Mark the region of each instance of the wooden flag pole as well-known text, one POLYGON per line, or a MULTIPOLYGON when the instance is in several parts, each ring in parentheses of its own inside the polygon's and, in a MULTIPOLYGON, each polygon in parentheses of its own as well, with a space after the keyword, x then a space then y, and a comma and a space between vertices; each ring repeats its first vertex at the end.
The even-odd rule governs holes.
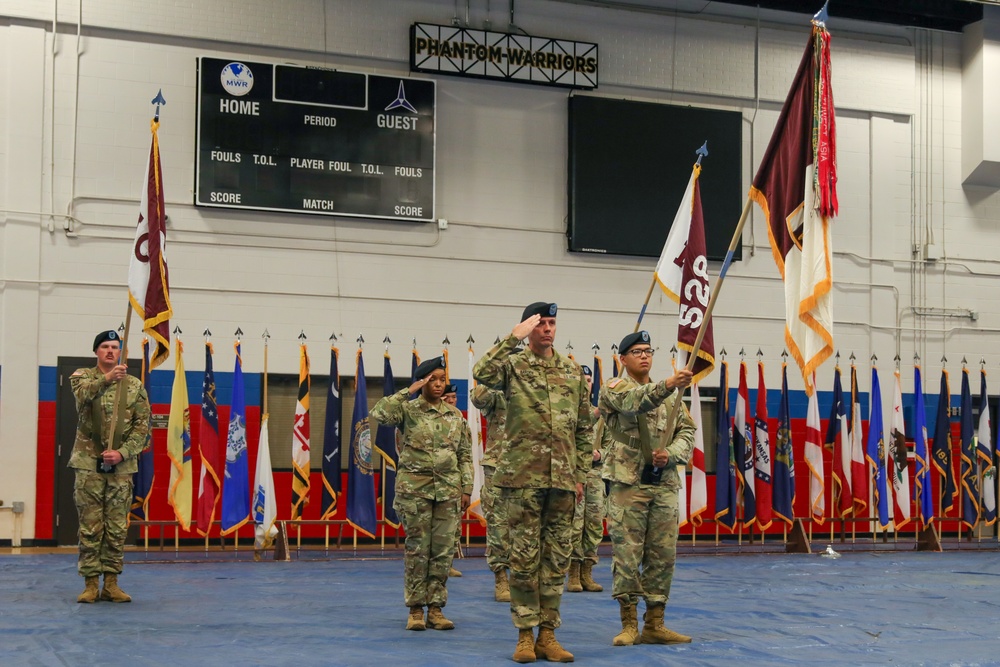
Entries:
MULTIPOLYGON (((112 427, 111 440, 109 448, 115 450, 119 448, 124 429, 123 423, 119 423, 119 414, 124 418, 125 404, 127 400, 127 392, 122 392, 124 382, 120 379, 117 383, 111 421, 112 427)), ((120 342, 120 351, 119 364, 127 363, 127 345, 133 308, 129 302, 127 310, 122 338, 120 342)))

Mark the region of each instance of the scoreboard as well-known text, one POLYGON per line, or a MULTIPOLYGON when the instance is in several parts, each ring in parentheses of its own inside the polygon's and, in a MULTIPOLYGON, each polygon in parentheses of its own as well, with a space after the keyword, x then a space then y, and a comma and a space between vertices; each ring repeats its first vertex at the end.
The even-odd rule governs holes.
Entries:
POLYGON ((198 61, 198 92, 195 203, 200 206, 427 221, 434 220, 435 172, 436 85, 434 81, 282 64, 269 64, 202 57, 198 61))

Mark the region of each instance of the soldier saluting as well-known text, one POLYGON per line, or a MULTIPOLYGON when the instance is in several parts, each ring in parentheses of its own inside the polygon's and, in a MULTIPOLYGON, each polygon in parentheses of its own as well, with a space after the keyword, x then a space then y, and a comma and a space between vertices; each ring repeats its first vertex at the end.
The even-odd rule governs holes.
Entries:
POLYGON ((127 525, 127 515, 132 499, 132 478, 137 469, 137 456, 145 446, 150 426, 150 405, 145 389, 138 379, 127 374, 127 366, 121 362, 121 341, 115 330, 98 333, 92 346, 97 362, 96 367, 77 370, 69 377, 78 413, 77 434, 68 466, 75 470, 74 497, 79 517, 79 550, 78 573, 85 578, 85 588, 76 601, 83 603, 93 603, 99 599, 116 602, 130 602, 132 598, 118 587, 117 577, 122 572, 127 525), (125 382, 126 399, 123 414, 117 414, 123 425, 120 445, 114 449, 112 445, 116 424, 112 423, 117 384, 125 382), (97 593, 101 573, 105 576, 103 589, 97 593))
POLYGON ((678 494, 681 474, 691 455, 696 427, 686 409, 681 410, 671 432, 666 432, 669 412, 674 402, 682 399, 680 391, 692 383, 692 372, 684 368, 662 381, 653 384, 649 376, 654 353, 648 332, 640 331, 623 337, 618 351, 625 372, 607 384, 599 399, 599 407, 605 422, 606 450, 603 477, 611 482, 607 517, 613 545, 613 596, 620 604, 622 632, 612 639, 615 646, 649 643, 665 644, 690 642, 691 638, 663 627, 663 619, 675 565, 679 517, 678 494), (639 596, 645 599, 646 609, 641 637, 638 632, 637 605, 639 596))

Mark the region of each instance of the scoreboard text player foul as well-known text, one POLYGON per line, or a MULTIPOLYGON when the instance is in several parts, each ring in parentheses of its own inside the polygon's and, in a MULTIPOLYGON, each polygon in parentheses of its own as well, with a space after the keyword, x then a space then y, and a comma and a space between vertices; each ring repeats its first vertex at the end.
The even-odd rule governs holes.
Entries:
POLYGON ((434 220, 435 114, 436 90, 435 81, 276 64, 267 64, 202 57, 199 61, 198 113, 195 204, 203 206, 429 221, 434 220))

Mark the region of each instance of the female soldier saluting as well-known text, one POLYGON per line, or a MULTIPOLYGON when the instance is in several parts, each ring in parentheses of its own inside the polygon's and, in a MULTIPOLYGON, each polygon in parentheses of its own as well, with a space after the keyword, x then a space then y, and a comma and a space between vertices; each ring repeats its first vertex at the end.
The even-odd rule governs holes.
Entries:
POLYGON ((455 625, 441 614, 447 600, 446 584, 454 553, 456 528, 461 515, 469 505, 473 484, 470 440, 466 423, 460 411, 444 402, 442 396, 446 383, 443 356, 420 363, 415 374, 418 379, 407 388, 380 400, 371 411, 370 418, 380 424, 397 426, 402 433, 396 482, 394 507, 405 529, 404 584, 405 603, 410 609, 407 630, 452 629, 455 625), (412 401, 408 397, 419 391, 420 395, 412 401), (427 609, 426 623, 423 612, 424 605, 427 609))

